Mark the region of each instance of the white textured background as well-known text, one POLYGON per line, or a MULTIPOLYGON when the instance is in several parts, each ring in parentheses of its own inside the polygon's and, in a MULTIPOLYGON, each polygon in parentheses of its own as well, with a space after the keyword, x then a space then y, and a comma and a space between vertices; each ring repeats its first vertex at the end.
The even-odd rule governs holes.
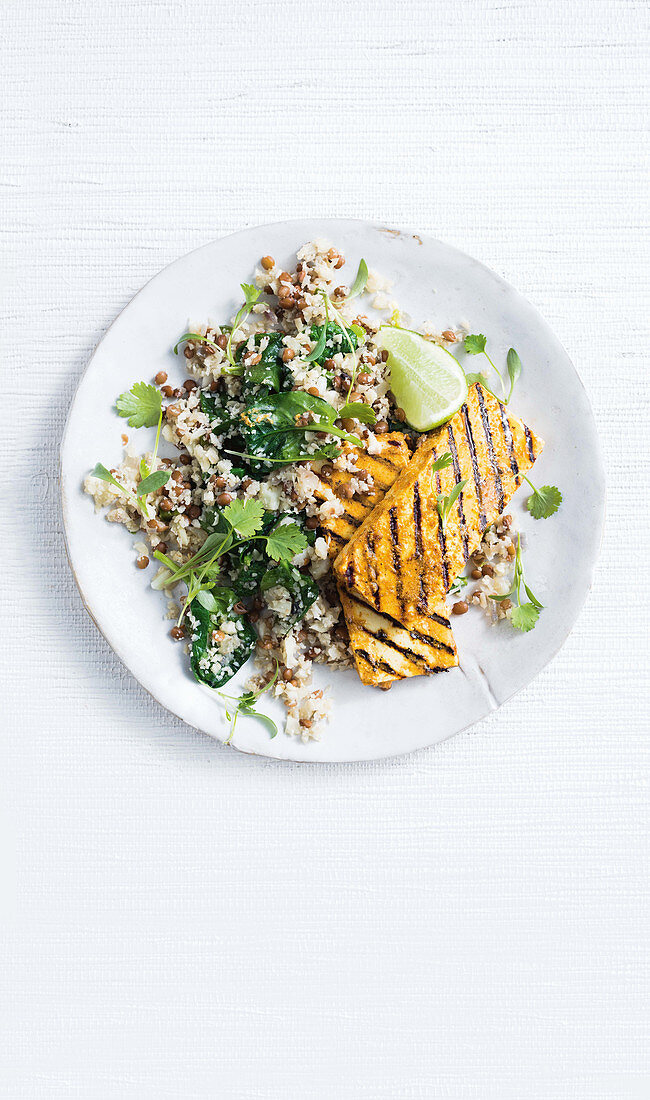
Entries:
POLYGON ((377 0, 360 2, 157 0, 3 0, 1 207, 4 430, 2 611, 3 853, 0 1084, 2 1097, 162 1100, 591 1100, 650 1097, 647 921, 648 605, 637 545, 647 546, 647 134, 648 6, 633 0, 377 0), (363 216, 430 232, 482 259, 524 292, 555 328, 587 385, 602 432, 609 475, 608 523, 596 585, 568 644, 534 684, 485 723, 433 750, 377 765, 309 768, 240 757, 170 718, 130 680, 83 612, 63 554, 56 483, 57 442, 77 379, 97 339, 142 283, 176 256, 230 230, 291 215, 363 216))

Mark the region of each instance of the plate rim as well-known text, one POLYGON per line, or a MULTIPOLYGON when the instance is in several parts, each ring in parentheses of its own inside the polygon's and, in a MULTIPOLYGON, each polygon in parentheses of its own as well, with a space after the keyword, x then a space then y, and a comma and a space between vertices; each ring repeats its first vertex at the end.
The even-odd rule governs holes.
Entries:
POLYGON ((508 702, 532 683, 555 658, 565 643, 583 610, 591 590, 601 553, 606 518, 607 486, 602 445, 589 394, 579 372, 565 348, 539 309, 514 286, 484 263, 455 246, 424 231, 416 231, 407 226, 393 227, 381 222, 355 217, 314 217, 307 216, 255 224, 216 237, 176 257, 152 274, 121 308, 99 338, 78 377, 68 407, 58 449, 58 482, 65 554, 85 611, 112 651, 131 676, 164 711, 171 714, 187 727, 209 738, 224 748, 234 749, 245 756, 286 764, 343 766, 348 764, 373 763, 397 759, 431 749, 461 734, 492 714, 496 714, 508 702), (71 505, 67 498, 64 471, 65 454, 73 411, 79 390, 105 338, 141 294, 164 272, 195 255, 229 238, 273 228, 309 223, 325 227, 354 224, 379 231, 390 237, 410 237, 422 245, 424 238, 474 265, 499 286, 504 287, 532 311, 560 346, 577 379, 593 417, 597 447, 597 475, 601 484, 600 509, 595 552, 587 567, 588 575, 582 598, 570 625, 563 631, 553 651, 526 682, 515 688, 484 716, 471 720, 457 730, 427 744, 390 752, 328 760, 273 755, 223 740, 219 736, 191 723, 171 706, 164 704, 130 667, 125 658, 109 638, 94 613, 72 559, 68 533, 68 511, 71 505))

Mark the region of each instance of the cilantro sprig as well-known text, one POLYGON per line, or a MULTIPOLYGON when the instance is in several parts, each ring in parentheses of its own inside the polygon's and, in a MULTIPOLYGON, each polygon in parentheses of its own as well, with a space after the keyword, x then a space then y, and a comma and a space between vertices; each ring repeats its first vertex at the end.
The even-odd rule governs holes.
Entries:
POLYGON ((227 359, 231 365, 230 374, 238 374, 243 372, 242 366, 235 361, 232 351, 232 341, 234 333, 250 312, 262 293, 261 289, 251 284, 241 283, 241 288, 244 294, 245 302, 236 315, 228 337, 226 352, 227 359))
MULTIPOLYGON (((455 484, 449 494, 438 494, 437 501, 437 509, 440 519, 443 533, 445 529, 447 520, 455 502, 465 486, 467 479, 463 479, 455 484)), ((432 472, 440 471, 447 468, 452 465, 453 460, 450 453, 446 452, 431 465, 432 472)))
POLYGON ((537 488, 532 483, 529 478, 523 475, 524 479, 533 490, 533 494, 527 499, 527 507, 534 519, 548 518, 552 515, 556 513, 563 500, 562 494, 558 487, 547 485, 537 488))
POLYGON ((238 698, 219 692, 220 697, 228 702, 237 704, 234 708, 226 705, 225 710, 227 720, 231 723, 228 736, 224 743, 229 745, 234 734, 237 720, 240 715, 257 719, 268 727, 271 739, 277 736, 278 730, 276 723, 268 716, 255 709, 255 705, 261 696, 272 688, 278 679, 279 671, 279 666, 276 659, 276 670, 274 676, 267 684, 256 691, 243 692, 238 698))
POLYGON ((162 395, 154 385, 143 382, 135 382, 130 390, 119 395, 116 401, 116 408, 119 415, 127 420, 128 424, 134 428, 157 426, 154 448, 150 467, 142 458, 140 462, 140 480, 136 487, 135 494, 126 489, 101 463, 97 463, 91 474, 117 487, 120 491, 145 518, 150 519, 150 514, 146 501, 146 497, 164 486, 170 478, 170 471, 156 469, 157 456, 161 431, 163 414, 162 395))
POLYGON ((521 552, 521 537, 518 533, 512 591, 503 596, 491 595, 489 598, 497 602, 502 602, 507 599, 516 602, 516 606, 511 611, 511 622, 513 627, 523 632, 527 632, 534 628, 539 618, 540 611, 544 608, 541 603, 535 596, 525 581, 521 552), (521 602, 521 589, 522 585, 530 602, 521 602))
POLYGON ((514 348, 510 348, 507 354, 507 369, 510 387, 506 396, 506 387, 502 376, 486 350, 487 337, 483 334, 471 334, 465 337, 464 346, 466 353, 473 356, 483 354, 487 360, 499 381, 501 394, 496 394, 489 384, 485 373, 465 373, 468 385, 479 383, 485 387, 493 396, 502 401, 507 405, 511 399, 515 384, 522 372, 522 364, 518 354, 514 348))
MULTIPOLYGON (((264 508, 258 500, 253 499, 245 500, 235 499, 219 513, 225 521, 226 530, 211 533, 197 552, 180 566, 160 550, 154 551, 154 557, 164 565, 170 574, 162 583, 163 588, 173 586, 182 581, 187 585, 187 592, 177 623, 181 623, 192 600, 205 592, 212 593, 219 575, 221 558, 228 552, 251 542, 260 542, 270 558, 279 562, 289 562, 308 545, 307 537, 296 523, 279 521, 268 532, 260 533, 264 518, 264 508)), ((200 600, 208 611, 213 608, 200 600)))
POLYGON ((467 586, 468 582, 468 578, 464 575, 460 574, 453 583, 449 589, 449 595, 456 595, 460 594, 461 590, 467 586))

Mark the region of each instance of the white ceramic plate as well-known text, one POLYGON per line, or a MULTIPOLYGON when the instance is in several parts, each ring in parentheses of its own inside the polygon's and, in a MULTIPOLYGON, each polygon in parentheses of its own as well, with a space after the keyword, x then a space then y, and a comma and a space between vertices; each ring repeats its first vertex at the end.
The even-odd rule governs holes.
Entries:
MULTIPOLYGON (((525 367, 511 406, 547 443, 534 469, 535 483, 560 485, 565 501, 556 516, 536 523, 525 509, 526 487, 519 490, 510 509, 527 539, 525 566, 530 585, 545 606, 536 629, 524 636, 505 623, 491 626, 477 609, 453 622, 461 666, 432 678, 419 677, 394 686, 390 694, 361 686, 355 672, 319 672, 317 681, 329 685, 333 701, 332 718, 320 742, 303 743, 282 733, 272 740, 263 724, 241 719, 232 744, 243 751, 297 761, 351 761, 397 755, 441 741, 479 720, 528 684, 555 654, 574 623, 589 588, 601 538, 605 491, 600 449, 589 401, 568 356, 536 310, 505 282, 477 261, 434 239, 353 220, 293 221, 246 230, 212 243, 177 260, 148 283, 118 317, 96 349, 79 384, 68 419, 61 450, 61 478, 64 520, 69 556, 85 606, 105 637, 132 674, 163 706, 189 724, 221 740, 228 734, 220 699, 192 678, 182 646, 171 643, 163 596, 149 588, 150 573, 134 569, 133 539, 124 528, 105 523, 81 488, 83 478, 98 460, 110 467, 119 463, 123 430, 147 449, 152 431, 133 432, 113 411, 115 397, 139 379, 150 380, 162 368, 180 382, 183 364, 170 351, 189 321, 228 319, 239 305, 239 282, 248 281, 259 258, 268 252, 288 268, 299 245, 318 236, 330 240, 347 255, 347 271, 353 274, 361 257, 394 281, 394 296, 417 324, 431 319, 441 330, 465 321, 473 332, 485 332, 494 362, 504 365, 508 347, 515 346, 525 367)), ((264 709, 281 721, 282 706, 265 698, 264 709)), ((246 678, 241 672, 231 688, 246 678)))

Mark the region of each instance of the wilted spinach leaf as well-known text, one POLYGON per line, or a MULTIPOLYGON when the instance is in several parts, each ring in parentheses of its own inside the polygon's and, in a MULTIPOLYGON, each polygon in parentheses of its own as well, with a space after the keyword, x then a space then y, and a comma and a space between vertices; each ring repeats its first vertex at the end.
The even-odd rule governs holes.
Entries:
POLYGON ((234 615, 231 611, 238 597, 234 589, 216 588, 213 591, 218 611, 209 611, 196 597, 189 606, 188 616, 193 632, 191 647, 191 668, 196 679, 212 688, 220 688, 241 668, 253 651, 257 638, 254 628, 246 618, 234 615), (238 642, 233 651, 224 657, 221 664, 215 663, 214 667, 210 667, 210 658, 213 653, 218 653, 218 643, 212 641, 212 632, 220 630, 224 623, 232 620, 237 623, 238 642))
POLYGON ((208 390, 202 389, 199 396, 199 404, 202 412, 210 418, 212 432, 219 434, 231 427, 236 421, 226 409, 227 395, 220 393, 213 393, 208 390))
POLYGON ((252 468, 265 469, 264 459, 271 460, 265 464, 270 468, 310 458, 325 458, 334 457, 339 453, 336 444, 324 444, 315 453, 307 452, 305 441, 305 430, 333 430, 334 434, 345 434, 332 427, 337 416, 336 410, 324 400, 301 391, 293 391, 274 395, 253 401, 240 415, 240 430, 244 443, 246 455, 253 459, 252 468), (304 424, 302 418, 312 412, 320 422, 311 426, 304 424))
MULTIPOLYGON (((346 354, 358 347, 358 338, 356 333, 351 329, 346 333, 340 325, 335 322, 327 322, 325 343, 321 353, 315 361, 320 366, 324 360, 332 357, 339 352, 346 354)), ((323 331, 323 326, 315 325, 311 329, 311 338, 318 343, 323 331)))
POLYGON ((289 593, 291 600, 291 611, 288 617, 281 619, 281 626, 287 633, 295 623, 302 619, 305 613, 318 597, 319 589, 315 580, 308 574, 304 574, 294 567, 286 563, 280 563, 265 572, 261 584, 262 593, 277 585, 284 587, 289 593))
MULTIPOLYGON (((273 392, 278 392, 284 387, 285 379, 282 356, 283 346, 283 335, 277 331, 269 334, 258 333, 254 337, 255 348, 260 347, 263 341, 267 341, 266 345, 261 352, 261 361, 256 364, 245 363, 242 381, 242 393, 246 395, 263 391, 267 394, 273 392)), ((237 350, 235 357, 236 361, 240 363, 247 346, 243 343, 237 350)))

